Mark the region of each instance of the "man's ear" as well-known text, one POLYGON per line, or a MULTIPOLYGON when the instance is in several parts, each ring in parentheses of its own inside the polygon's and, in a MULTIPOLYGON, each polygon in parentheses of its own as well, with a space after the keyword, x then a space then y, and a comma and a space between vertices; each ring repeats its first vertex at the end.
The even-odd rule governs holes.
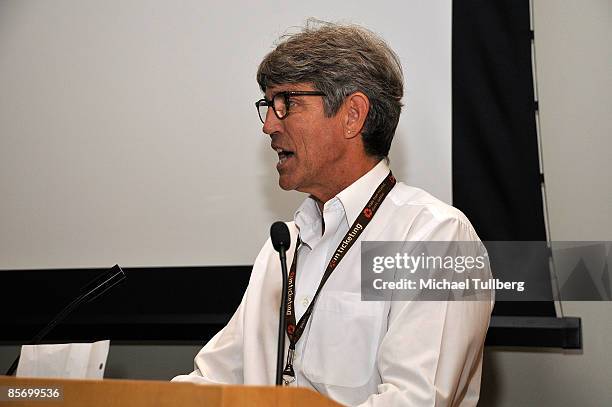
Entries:
POLYGON ((355 92, 347 97, 345 104, 346 114, 344 134, 344 138, 352 138, 361 134, 370 106, 369 98, 362 92, 355 92))

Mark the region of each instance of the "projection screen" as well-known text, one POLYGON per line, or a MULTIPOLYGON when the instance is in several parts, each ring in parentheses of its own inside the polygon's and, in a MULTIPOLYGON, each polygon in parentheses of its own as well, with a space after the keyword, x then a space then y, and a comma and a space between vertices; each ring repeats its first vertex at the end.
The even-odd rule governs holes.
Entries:
POLYGON ((451 1, 332 1, 284 2, 271 0, 227 2, 197 1, 16 1, 0 1, 0 269, 102 267, 118 263, 124 266, 238 265, 251 264, 268 235, 270 224, 276 220, 290 220, 305 194, 280 190, 275 167, 277 158, 257 116, 253 101, 262 97, 254 77, 259 62, 280 35, 297 31, 308 17, 361 24, 383 36, 401 58, 406 82, 403 113, 392 148, 391 165, 398 179, 425 189, 445 201, 451 201, 451 1))

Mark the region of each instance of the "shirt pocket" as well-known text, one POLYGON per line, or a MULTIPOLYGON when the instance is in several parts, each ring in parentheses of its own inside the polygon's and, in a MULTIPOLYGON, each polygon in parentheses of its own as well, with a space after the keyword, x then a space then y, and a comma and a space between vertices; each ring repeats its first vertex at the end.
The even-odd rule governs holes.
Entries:
POLYGON ((344 292, 326 292, 320 294, 311 317, 310 328, 304 350, 303 365, 303 371, 305 375, 311 382, 344 387, 361 387, 369 381, 375 370, 375 364, 381 331, 384 306, 382 302, 362 301, 360 294, 344 292))

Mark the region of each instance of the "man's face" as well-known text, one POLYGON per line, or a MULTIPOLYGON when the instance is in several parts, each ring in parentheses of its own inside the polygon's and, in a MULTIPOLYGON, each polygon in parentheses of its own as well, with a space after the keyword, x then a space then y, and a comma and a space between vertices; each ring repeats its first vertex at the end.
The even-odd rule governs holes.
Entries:
MULTIPOLYGON (((322 96, 295 96, 290 99, 289 115, 281 121, 269 107, 263 128, 263 132, 271 136, 271 147, 278 153, 279 159, 277 166, 280 187, 285 190, 296 190, 311 194, 320 199, 322 198, 320 194, 328 190, 333 183, 335 168, 334 164, 344 154, 343 131, 341 120, 341 113, 329 118, 325 116, 322 96)), ((310 91, 315 90, 310 84, 286 84, 270 87, 266 91, 266 97, 269 101, 277 92, 290 91, 310 91)))

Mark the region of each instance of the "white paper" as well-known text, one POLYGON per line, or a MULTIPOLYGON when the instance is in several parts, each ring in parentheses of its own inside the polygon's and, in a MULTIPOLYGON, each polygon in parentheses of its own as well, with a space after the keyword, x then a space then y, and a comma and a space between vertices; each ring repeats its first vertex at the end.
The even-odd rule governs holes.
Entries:
POLYGON ((109 339, 92 343, 49 344, 39 345, 22 345, 20 360, 16 373, 16 377, 44 377, 86 379, 103 379, 110 343, 109 339))

